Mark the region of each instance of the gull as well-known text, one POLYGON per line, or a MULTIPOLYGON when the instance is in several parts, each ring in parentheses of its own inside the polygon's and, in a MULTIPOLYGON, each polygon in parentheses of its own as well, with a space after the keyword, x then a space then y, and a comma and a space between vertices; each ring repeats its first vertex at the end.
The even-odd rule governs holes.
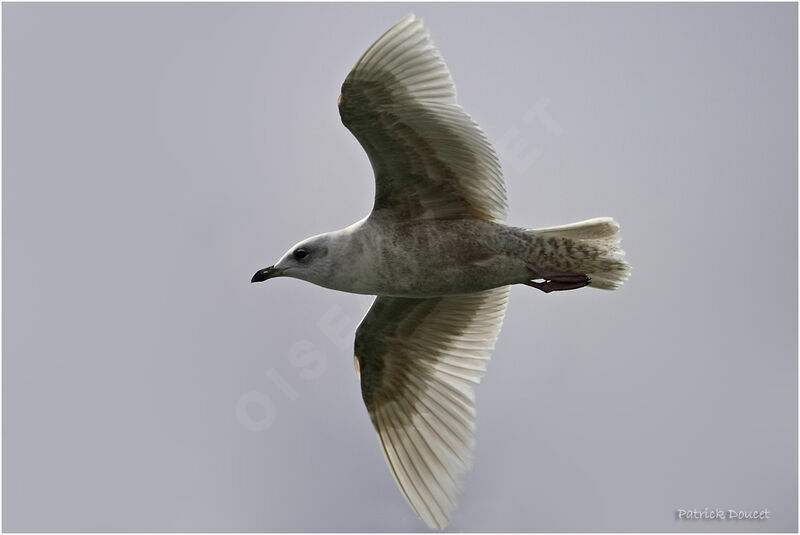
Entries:
POLYGON ((396 24, 367 49, 344 80, 338 102, 341 119, 366 152, 375 176, 375 197, 371 214, 347 228, 314 236, 295 244, 274 265, 257 271, 250 282, 288 276, 334 290, 377 296, 355 332, 354 359, 364 402, 392 475, 411 508, 430 528, 444 529, 456 507, 463 476, 471 467, 474 445, 475 415, 473 386, 481 380, 504 319, 511 284, 524 284, 546 293, 583 288, 616 289, 627 279, 630 269, 619 246, 618 225, 611 217, 597 218, 557 227, 533 229, 506 226, 506 190, 497 156, 480 128, 457 103, 453 79, 421 20, 411 14, 396 24))

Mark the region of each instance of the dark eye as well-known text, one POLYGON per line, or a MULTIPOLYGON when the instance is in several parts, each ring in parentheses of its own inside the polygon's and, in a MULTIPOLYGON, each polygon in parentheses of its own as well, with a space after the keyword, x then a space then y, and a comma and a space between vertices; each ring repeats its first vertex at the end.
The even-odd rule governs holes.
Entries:
POLYGON ((300 260, 304 259, 308 254, 308 253, 305 249, 301 248, 299 248, 293 252, 293 255, 295 259, 300 260))

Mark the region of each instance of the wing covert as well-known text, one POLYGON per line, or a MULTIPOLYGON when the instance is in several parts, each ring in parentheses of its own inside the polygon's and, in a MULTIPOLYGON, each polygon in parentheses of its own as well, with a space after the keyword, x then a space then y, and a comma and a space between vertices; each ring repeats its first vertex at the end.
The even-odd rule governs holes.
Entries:
POLYGON ((376 186, 374 210, 402 219, 425 218, 445 219, 474 218, 502 221, 506 215, 506 192, 497 156, 480 128, 456 102, 456 91, 450 73, 420 19, 410 14, 389 30, 364 53, 344 81, 339 101, 341 121, 355 136, 367 153, 375 174, 376 186))
POLYGON ((431 528, 444 528, 456 506, 457 495, 461 489, 461 477, 471 466, 474 443, 475 414, 473 385, 480 381, 502 324, 509 292, 508 286, 477 293, 425 299, 378 297, 357 329, 355 345, 356 365, 362 388, 362 395, 388 464, 398 485, 415 513, 431 528))

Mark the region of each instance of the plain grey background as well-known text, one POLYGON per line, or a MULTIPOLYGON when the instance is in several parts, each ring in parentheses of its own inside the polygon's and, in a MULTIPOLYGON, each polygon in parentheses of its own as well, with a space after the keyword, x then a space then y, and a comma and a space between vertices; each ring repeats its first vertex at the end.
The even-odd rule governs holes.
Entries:
POLYGON ((304 237, 351 224, 370 210, 374 184, 366 155, 339 121, 336 102, 341 82, 366 46, 409 11, 423 17, 454 75, 461 103, 494 141, 505 168, 512 225, 549 226, 607 214, 619 220, 633 275, 619 292, 587 290, 546 295, 525 287, 515 288, 493 360, 478 393, 476 462, 449 531, 797 531, 797 8, 796 4, 511 5, 3 4, 3 527, 3 531, 413 531, 424 530, 396 489, 364 409, 352 361, 352 333, 372 298, 338 293, 287 278, 251 286, 250 277, 304 237), (772 518, 761 522, 678 521, 677 508, 768 509, 772 518))

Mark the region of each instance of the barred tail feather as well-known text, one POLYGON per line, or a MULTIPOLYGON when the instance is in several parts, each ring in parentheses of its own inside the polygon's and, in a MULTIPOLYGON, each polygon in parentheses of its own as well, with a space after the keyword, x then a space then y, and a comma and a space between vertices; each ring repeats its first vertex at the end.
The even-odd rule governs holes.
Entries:
POLYGON ((528 230, 529 235, 532 239, 533 253, 537 265, 556 271, 566 271, 587 274, 591 279, 590 287, 612 290, 621 286, 630 275, 630 265, 624 260, 625 253, 619 246, 620 238, 618 234, 619 224, 609 217, 602 217, 561 226, 528 230))

